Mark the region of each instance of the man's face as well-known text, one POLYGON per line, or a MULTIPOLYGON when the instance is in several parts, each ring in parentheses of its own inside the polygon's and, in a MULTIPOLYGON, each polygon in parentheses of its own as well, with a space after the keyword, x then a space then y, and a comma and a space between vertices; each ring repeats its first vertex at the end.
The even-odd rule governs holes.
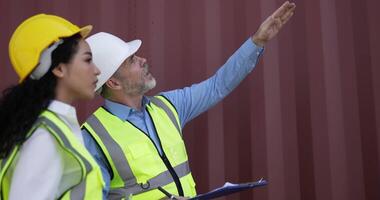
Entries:
POLYGON ((116 73, 115 78, 119 80, 122 84, 123 88, 125 94, 130 95, 142 95, 152 89, 156 86, 156 80, 149 71, 149 66, 145 58, 143 58, 133 55, 126 59, 116 73))

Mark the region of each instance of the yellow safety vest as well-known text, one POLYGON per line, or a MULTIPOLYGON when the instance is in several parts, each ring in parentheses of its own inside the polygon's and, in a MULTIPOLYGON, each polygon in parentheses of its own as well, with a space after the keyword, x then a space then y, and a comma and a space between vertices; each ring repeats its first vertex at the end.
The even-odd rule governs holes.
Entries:
MULTIPOLYGON (((73 185, 63 193, 59 199, 66 200, 102 200, 102 190, 104 186, 104 181, 103 181, 100 169, 96 162, 91 155, 86 149, 83 144, 81 144, 68 126, 54 113, 50 111, 44 111, 40 116, 29 133, 28 138, 37 128, 42 127, 51 133, 57 141, 58 144, 63 148, 64 152, 62 156, 64 164, 68 164, 70 166, 79 165, 81 169, 80 177, 75 185, 73 185)), ((12 170, 9 170, 19 152, 20 146, 18 145, 13 149, 11 153, 7 158, 1 159, 0 168, 0 189, 1 191, 0 200, 7 200, 9 197, 10 186, 12 177, 12 170)))
POLYGON ((92 115, 89 118, 83 126, 95 139, 104 153, 112 169, 113 175, 110 185, 110 192, 109 199, 115 199, 130 198, 134 200, 160 199, 166 196, 156 188, 160 186, 172 194, 192 197, 196 195, 195 184, 189 167, 187 154, 182 136, 178 115, 174 107, 167 99, 162 96, 152 97, 146 109, 152 120, 158 136, 164 155, 160 155, 152 140, 143 132, 128 121, 124 121, 101 107, 92 115))

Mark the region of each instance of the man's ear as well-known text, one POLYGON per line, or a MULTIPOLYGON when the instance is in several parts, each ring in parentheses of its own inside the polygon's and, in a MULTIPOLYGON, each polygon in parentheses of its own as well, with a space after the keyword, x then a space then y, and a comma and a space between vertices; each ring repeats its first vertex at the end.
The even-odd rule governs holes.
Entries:
POLYGON ((121 82, 117 79, 113 77, 112 77, 108 80, 107 80, 105 84, 111 89, 116 90, 122 89, 122 87, 121 82))
POLYGON ((65 76, 67 69, 65 65, 66 64, 60 63, 59 65, 52 70, 52 72, 55 76, 59 78, 63 78, 65 76))

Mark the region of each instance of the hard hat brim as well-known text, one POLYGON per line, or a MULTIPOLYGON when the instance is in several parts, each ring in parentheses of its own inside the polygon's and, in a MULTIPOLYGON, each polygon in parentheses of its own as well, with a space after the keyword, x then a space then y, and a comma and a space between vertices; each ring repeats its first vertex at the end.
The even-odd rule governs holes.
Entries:
POLYGON ((82 37, 85 38, 90 34, 93 28, 93 27, 92 25, 88 25, 83 27, 81 27, 79 32, 82 37))

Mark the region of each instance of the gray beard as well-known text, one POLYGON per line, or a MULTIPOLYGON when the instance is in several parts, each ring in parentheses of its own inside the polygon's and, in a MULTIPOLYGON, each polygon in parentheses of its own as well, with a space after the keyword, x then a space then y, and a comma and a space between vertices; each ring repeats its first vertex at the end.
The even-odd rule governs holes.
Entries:
POLYGON ((143 94, 144 94, 155 87, 156 85, 156 81, 154 77, 152 80, 145 84, 144 85, 141 91, 142 93, 143 94))
POLYGON ((136 85, 132 85, 126 84, 125 87, 125 94, 132 95, 143 95, 147 92, 152 89, 156 86, 156 81, 154 78, 147 83, 143 85, 138 86, 136 85))

